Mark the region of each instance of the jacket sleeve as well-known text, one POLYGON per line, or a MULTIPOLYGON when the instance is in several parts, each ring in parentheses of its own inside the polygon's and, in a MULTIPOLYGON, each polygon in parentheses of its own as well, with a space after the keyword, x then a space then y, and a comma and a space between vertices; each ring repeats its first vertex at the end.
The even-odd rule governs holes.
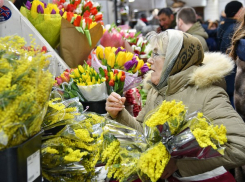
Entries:
MULTIPOLYGON (((120 111, 115 120, 120 123, 124 125, 128 126, 137 130, 142 133, 143 132, 143 128, 142 125, 143 121, 139 120, 136 119, 139 117, 136 118, 129 114, 129 113, 126 109, 122 109, 124 110, 120 111)), ((140 113, 139 114, 140 116, 140 113)))
POLYGON ((245 125, 243 121, 236 111, 232 107, 229 102, 228 96, 224 90, 218 87, 213 87, 207 95, 204 102, 203 108, 203 112, 206 117, 212 119, 215 125, 219 125, 223 124, 227 130, 227 137, 228 141, 226 145, 225 154, 224 156, 217 157, 206 159, 202 159, 200 160, 187 158, 185 159, 181 159, 177 160, 177 164, 180 174, 184 177, 200 174, 205 172, 210 171, 220 166, 224 166, 227 169, 229 169, 240 166, 245 164, 245 125))

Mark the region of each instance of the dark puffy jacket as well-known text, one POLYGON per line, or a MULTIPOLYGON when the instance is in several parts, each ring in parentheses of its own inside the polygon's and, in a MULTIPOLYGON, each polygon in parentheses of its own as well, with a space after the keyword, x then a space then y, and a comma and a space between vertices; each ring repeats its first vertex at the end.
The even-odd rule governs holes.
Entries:
MULTIPOLYGON (((231 39, 234 33, 236 27, 236 23, 237 23, 235 19, 225 18, 224 21, 224 23, 219 26, 218 29, 217 33, 218 39, 218 45, 219 49, 222 53, 226 53, 226 50, 230 47, 231 43, 231 39)), ((230 75, 226 76, 225 79, 227 84, 227 88, 226 90, 229 96, 231 104, 234 106, 234 96, 233 98, 234 92, 234 87, 236 71, 236 66, 233 71, 230 75)))

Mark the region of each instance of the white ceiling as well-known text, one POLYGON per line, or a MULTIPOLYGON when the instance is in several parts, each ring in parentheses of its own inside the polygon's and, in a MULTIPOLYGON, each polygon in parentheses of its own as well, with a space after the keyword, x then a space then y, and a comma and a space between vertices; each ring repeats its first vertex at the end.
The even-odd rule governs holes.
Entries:
MULTIPOLYGON (((172 5, 173 1, 171 0, 136 0, 133 2, 129 2, 130 9, 147 10, 155 9, 156 8, 160 9, 168 6, 169 8, 172 5)), ((207 0, 181 0, 187 3, 185 5, 194 7, 201 6, 206 6, 207 2, 207 0)))

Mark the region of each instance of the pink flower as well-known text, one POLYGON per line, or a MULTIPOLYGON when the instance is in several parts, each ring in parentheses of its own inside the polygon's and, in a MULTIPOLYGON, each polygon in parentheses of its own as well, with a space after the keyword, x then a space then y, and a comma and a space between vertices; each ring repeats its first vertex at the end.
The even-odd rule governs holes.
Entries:
POLYGON ((65 72, 61 74, 61 78, 63 82, 65 82, 69 83, 70 79, 69 73, 67 72, 65 72))
POLYGON ((59 76, 54 79, 56 80, 58 85, 61 85, 62 83, 62 78, 59 76))

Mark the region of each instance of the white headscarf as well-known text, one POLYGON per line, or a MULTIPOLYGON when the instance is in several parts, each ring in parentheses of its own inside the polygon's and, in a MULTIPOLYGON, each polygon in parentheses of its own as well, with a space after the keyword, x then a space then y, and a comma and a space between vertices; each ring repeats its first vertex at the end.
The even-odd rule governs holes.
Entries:
POLYGON ((167 85, 167 79, 174 65, 180 51, 182 47, 183 41, 183 32, 182 32, 178 30, 170 29, 158 34, 153 31, 147 34, 147 38, 152 48, 158 47, 158 53, 164 55, 165 58, 161 76, 161 78, 156 88, 159 89, 167 85))

